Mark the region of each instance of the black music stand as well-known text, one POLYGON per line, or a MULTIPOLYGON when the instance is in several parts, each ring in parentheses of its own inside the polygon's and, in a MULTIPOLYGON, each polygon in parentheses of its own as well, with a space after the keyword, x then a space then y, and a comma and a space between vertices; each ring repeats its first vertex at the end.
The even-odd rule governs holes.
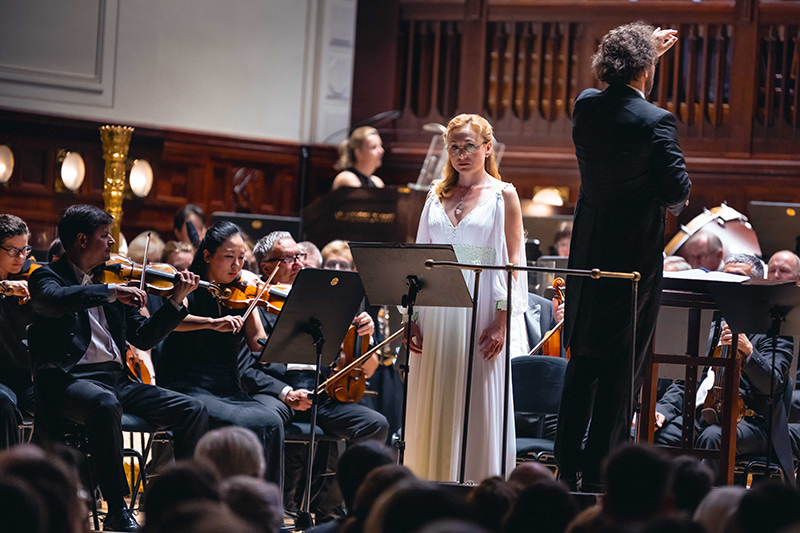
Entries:
MULTIPOLYGON (((776 341, 779 335, 791 336, 800 335, 800 288, 791 282, 757 279, 752 279, 740 284, 720 282, 708 282, 708 288, 721 312, 733 332, 752 334, 764 334, 772 339, 773 360, 772 364, 770 390, 774 390, 776 341)), ((772 452, 772 423, 774 404, 770 399, 768 418, 766 468, 769 472, 772 452)))
MULTIPOLYGON (((427 269, 425 265, 426 260, 455 261, 456 257, 452 245, 446 244, 360 243, 351 241, 350 248, 356 265, 359 271, 368 299, 373 305, 402 306, 407 308, 408 317, 412 316, 416 305, 434 307, 473 307, 467 375, 461 459, 462 481, 467 437, 473 361, 478 280, 476 275, 475 297, 471 298, 462 274, 457 276, 442 269, 427 269)), ((410 347, 410 329, 407 329, 405 343, 405 365, 400 367, 405 371, 400 437, 397 443, 399 464, 403 464, 405 447, 410 347)))
MULTIPOLYGON (((338 355, 340 346, 364 296, 364 291, 359 275, 355 272, 315 269, 303 269, 299 273, 276 321, 273 331, 264 346, 260 358, 260 362, 316 364, 314 392, 319 389, 321 367, 323 363, 330 364, 338 355)), ((303 503, 296 522, 298 529, 305 529, 314 525, 309 511, 310 505, 313 458, 315 453, 315 440, 318 399, 317 394, 311 394, 312 400, 309 445, 303 503)))

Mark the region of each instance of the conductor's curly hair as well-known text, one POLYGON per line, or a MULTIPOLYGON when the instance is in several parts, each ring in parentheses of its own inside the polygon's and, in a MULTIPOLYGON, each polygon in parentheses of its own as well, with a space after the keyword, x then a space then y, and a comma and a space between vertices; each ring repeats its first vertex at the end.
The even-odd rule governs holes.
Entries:
POLYGON ((598 79, 610 85, 617 84, 628 84, 632 81, 638 79, 647 68, 654 65, 658 58, 654 33, 655 28, 647 23, 639 21, 618 27, 608 32, 603 38, 596 53, 592 57, 592 69, 598 79))

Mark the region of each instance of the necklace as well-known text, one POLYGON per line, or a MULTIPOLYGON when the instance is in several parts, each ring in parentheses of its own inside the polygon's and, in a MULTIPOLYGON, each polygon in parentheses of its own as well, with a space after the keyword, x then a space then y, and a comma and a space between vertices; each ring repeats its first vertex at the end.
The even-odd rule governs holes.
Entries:
POLYGON ((463 203, 465 198, 472 190, 478 183, 476 183, 469 187, 465 193, 461 197, 455 209, 454 214, 457 222, 461 221, 463 210, 463 203))

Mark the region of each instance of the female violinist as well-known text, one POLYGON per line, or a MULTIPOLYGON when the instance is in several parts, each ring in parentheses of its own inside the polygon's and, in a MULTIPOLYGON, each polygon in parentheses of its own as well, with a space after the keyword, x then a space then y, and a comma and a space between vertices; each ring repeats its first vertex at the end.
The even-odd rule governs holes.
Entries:
MULTIPOLYGON (((281 485, 283 471, 283 421, 276 408, 266 408, 243 391, 240 386, 237 362, 243 352, 249 357, 251 352, 260 351, 257 339, 266 337, 257 313, 252 313, 243 321, 244 309, 234 309, 224 306, 207 291, 194 291, 185 303, 190 313, 183 322, 166 340, 163 349, 168 356, 162 358, 158 371, 159 384, 187 394, 203 402, 208 409, 211 428, 234 425, 251 429, 258 435, 264 447, 267 469, 267 479, 281 485)), ((231 284, 242 276, 245 252, 244 238, 241 229, 233 223, 222 221, 209 227, 189 269, 204 280, 222 285, 231 284)))
POLYGON ((22 272, 29 263, 27 259, 31 251, 28 241, 29 231, 24 221, 18 217, 8 214, 0 214, 0 288, 4 297, 0 303, 0 450, 19 443, 18 427, 22 422, 22 413, 32 416, 34 404, 33 386, 30 371, 31 365, 27 348, 26 331, 31 321, 31 306, 26 303, 20 306, 20 300, 29 300, 28 283, 23 279, 10 279, 22 272))

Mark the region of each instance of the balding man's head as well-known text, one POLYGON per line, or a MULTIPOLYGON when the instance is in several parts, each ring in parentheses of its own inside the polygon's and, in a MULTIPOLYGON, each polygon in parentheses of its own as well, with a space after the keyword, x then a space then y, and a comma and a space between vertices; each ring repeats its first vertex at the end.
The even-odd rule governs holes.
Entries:
POLYGON ((704 268, 710 271, 716 271, 721 269, 723 256, 724 252, 722 243, 719 237, 709 232, 704 231, 695 234, 684 244, 679 253, 688 261, 692 268, 704 268))
POLYGON ((768 279, 774 280, 789 281, 797 282, 800 277, 800 259, 795 253, 788 250, 783 250, 773 254, 768 263, 768 279))

